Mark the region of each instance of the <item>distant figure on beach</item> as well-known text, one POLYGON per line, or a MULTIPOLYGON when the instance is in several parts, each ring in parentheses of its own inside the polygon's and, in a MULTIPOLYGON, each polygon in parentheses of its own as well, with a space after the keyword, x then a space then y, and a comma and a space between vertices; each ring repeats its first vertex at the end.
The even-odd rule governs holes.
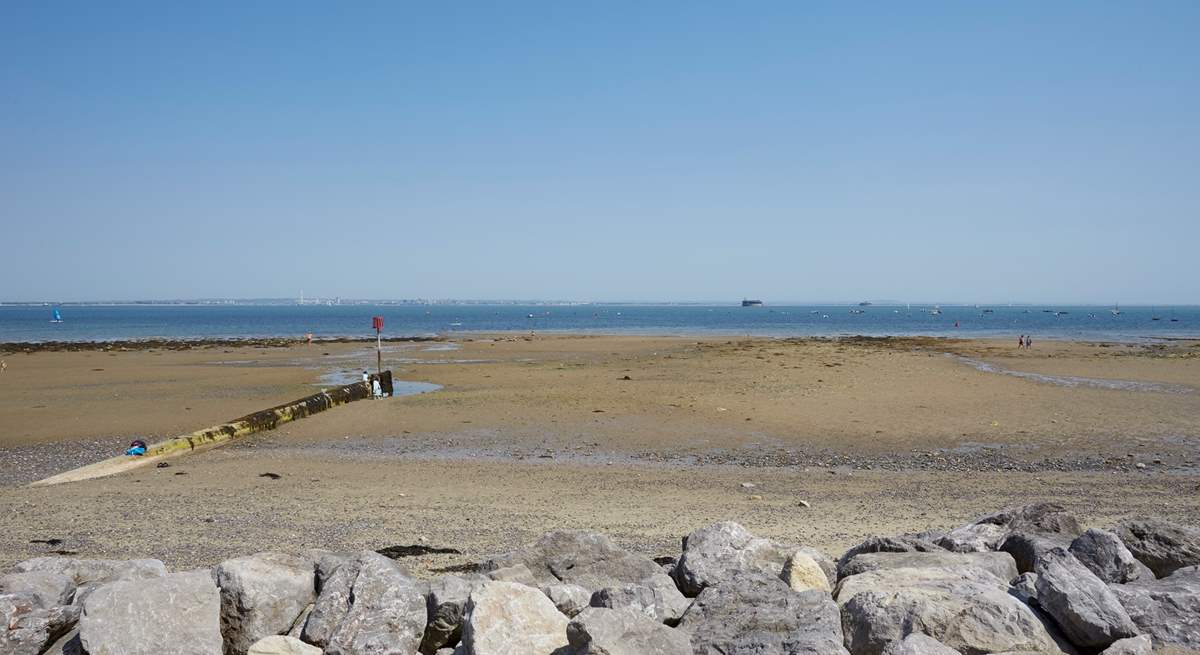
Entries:
POLYGON ((1026 336, 1025 341, 1025 347, 1026 349, 1030 349, 1032 345, 1032 337, 1030 336, 1026 336))
POLYGON ((373 398, 378 399, 383 397, 383 392, 381 386, 380 380, 377 378, 372 381, 373 398))
POLYGON ((147 448, 146 443, 140 439, 133 441, 125 452, 125 455, 130 456, 141 456, 145 455, 147 448))
POLYGON ((313 333, 309 332, 310 333, 306 333, 306 338, 307 344, 311 346, 313 342, 313 333))
POLYGON ((367 370, 364 370, 362 376, 362 381, 368 385, 368 388, 370 385, 370 378, 369 374, 367 370))
POLYGON ((8 366, 6 360, 0 360, 0 373, 1 373, 5 372, 8 366))
POLYGON ((1020 349, 1024 347, 1025 343, 1025 335, 1020 335, 1018 341, 1018 348, 1020 349))

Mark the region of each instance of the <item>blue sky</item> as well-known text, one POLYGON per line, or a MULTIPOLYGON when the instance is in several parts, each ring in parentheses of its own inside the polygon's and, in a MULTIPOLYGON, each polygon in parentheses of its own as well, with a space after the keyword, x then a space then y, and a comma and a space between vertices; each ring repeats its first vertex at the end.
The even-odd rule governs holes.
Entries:
POLYGON ((615 3, 0 2, 0 300, 296 296, 514 298, 621 300, 850 300, 869 298, 978 301, 1200 303, 1200 2, 816 3, 615 3))

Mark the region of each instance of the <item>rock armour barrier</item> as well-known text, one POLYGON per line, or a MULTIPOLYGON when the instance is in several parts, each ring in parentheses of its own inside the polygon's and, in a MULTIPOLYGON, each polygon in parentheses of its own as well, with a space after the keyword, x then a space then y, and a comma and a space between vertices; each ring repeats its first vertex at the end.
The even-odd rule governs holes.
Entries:
MULTIPOLYGON (((256 433, 274 429, 282 424, 316 414, 340 405, 372 397, 370 383, 360 381, 355 383, 327 390, 271 408, 255 412, 229 422, 149 445, 145 455, 137 457, 121 455, 34 482, 33 486, 53 485, 112 475, 159 462, 169 458, 220 445, 229 441, 256 433)), ((379 377, 383 390, 389 395, 392 391, 392 371, 384 371, 379 377)))
POLYGON ((1086 532, 1061 506, 1041 503, 995 513, 947 532, 871 537, 835 560, 817 549, 760 538, 732 520, 699 529, 684 537, 681 552, 653 558, 621 548, 602 533, 555 531, 522 549, 487 559, 463 574, 421 580, 392 559, 373 551, 343 554, 313 549, 297 553, 269 552, 231 559, 209 569, 170 572, 157 560, 116 561, 45 557, 21 562, 0 578, 0 653, 123 655, 602 655, 982 655, 986 653, 1146 655, 1200 652, 1200 529, 1147 518, 1135 518, 1100 534, 1086 532), (1029 543, 1068 541, 1070 546, 1033 549, 1031 571, 1019 573, 1015 557, 998 548, 997 537, 1021 533, 1029 543), (1113 557, 1171 563, 1134 579, 1105 563, 1113 557))

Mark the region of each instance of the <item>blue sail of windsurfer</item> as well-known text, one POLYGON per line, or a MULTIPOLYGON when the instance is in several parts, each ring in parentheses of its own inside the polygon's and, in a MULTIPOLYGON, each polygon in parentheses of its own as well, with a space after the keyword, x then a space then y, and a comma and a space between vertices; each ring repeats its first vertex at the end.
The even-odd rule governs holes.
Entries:
POLYGON ((59 309, 55 308, 53 311, 53 318, 51 322, 55 323, 59 323, 63 322, 59 309))

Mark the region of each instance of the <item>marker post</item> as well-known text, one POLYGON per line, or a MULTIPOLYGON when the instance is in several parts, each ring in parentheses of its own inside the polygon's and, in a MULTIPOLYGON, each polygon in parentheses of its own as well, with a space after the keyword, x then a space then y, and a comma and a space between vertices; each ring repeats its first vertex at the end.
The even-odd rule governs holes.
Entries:
POLYGON ((381 375, 382 371, 381 336, 381 332, 384 325, 384 318, 381 316, 373 316, 372 322, 373 326, 377 333, 377 374, 381 375))

